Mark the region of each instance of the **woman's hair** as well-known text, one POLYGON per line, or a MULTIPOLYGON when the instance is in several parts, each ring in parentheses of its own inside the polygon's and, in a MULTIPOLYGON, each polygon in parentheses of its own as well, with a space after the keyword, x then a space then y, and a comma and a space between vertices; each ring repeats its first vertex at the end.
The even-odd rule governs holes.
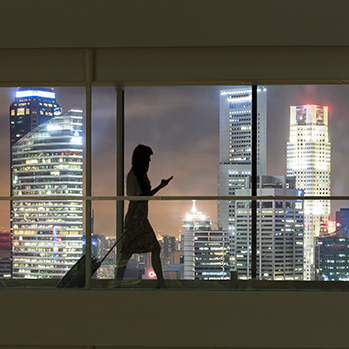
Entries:
POLYGON ((149 195, 150 187, 149 183, 146 179, 146 175, 148 164, 149 166, 150 156, 154 153, 150 147, 140 144, 134 149, 132 157, 132 167, 138 181, 140 185, 142 191, 142 195, 149 195))

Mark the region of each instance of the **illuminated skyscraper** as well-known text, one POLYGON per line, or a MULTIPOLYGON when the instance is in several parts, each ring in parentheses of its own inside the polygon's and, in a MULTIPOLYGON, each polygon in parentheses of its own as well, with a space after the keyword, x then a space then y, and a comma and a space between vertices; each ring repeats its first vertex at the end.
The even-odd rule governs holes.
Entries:
POLYGON ((188 213, 184 219, 184 279, 218 280, 219 279, 229 279, 230 275, 229 264, 229 249, 230 249, 228 233, 221 230, 211 230, 211 219, 196 210, 195 201, 193 199, 193 206, 190 213, 188 213))
MULTIPOLYGON (((303 205, 303 201, 285 200, 286 201, 265 200, 257 202, 257 278, 269 280, 303 280, 303 232, 304 228, 303 205)), ((233 247, 235 251, 235 269, 237 270, 239 278, 246 279, 251 278, 251 205, 250 201, 238 200, 235 203, 236 236, 233 247)), ((295 189, 295 179, 281 176, 258 176, 258 187, 257 194, 265 196, 299 196, 304 193, 295 189)), ((246 189, 236 189, 236 196, 246 196, 249 192, 248 188, 251 184, 250 178, 246 178, 246 189)))
MULTIPOLYGON (((15 100, 11 105, 9 109, 10 113, 10 160, 11 158, 10 175, 13 179, 12 152, 12 148, 15 143, 28 133, 40 125, 57 115, 61 115, 61 108, 57 103, 55 93, 53 88, 43 88, 31 87, 27 88, 21 87, 16 90, 15 100)), ((11 201, 11 232, 13 231, 12 227, 13 217, 13 206, 11 201)), ((12 196, 12 184, 10 190, 12 196)))
POLYGON ((81 257, 83 249, 82 238, 83 203, 78 199, 83 193, 83 165, 82 110, 69 110, 68 112, 52 118, 26 134, 12 146, 12 193, 13 197, 38 195, 43 196, 73 196, 77 198, 69 201, 60 200, 36 200, 14 201, 12 207, 13 259, 13 278, 60 278, 81 257))
MULTIPOLYGON (((219 195, 226 196, 234 196, 236 190, 245 188, 245 179, 251 175, 252 153, 252 87, 241 87, 233 89, 221 91, 220 100, 220 153, 219 176, 219 195)), ((267 92, 265 86, 257 89, 257 97, 258 101, 257 110, 257 165, 258 175, 266 175, 266 154, 267 92)), ((231 267, 235 271, 235 253, 234 248, 235 244, 234 240, 236 236, 235 207, 235 201, 220 201, 218 204, 218 217, 219 225, 224 231, 228 231, 231 239, 231 267)), ((250 195, 250 192, 245 192, 245 195, 250 195)))
MULTIPOLYGON (((328 135, 328 107, 316 105, 301 105, 290 107, 290 137, 287 146, 287 176, 295 176, 296 180, 296 187, 304 190, 304 195, 321 196, 326 196, 331 194, 331 146, 328 135)), ((315 249, 315 238, 319 236, 326 224, 330 213, 330 200, 304 201, 304 255, 305 264, 304 267, 304 280, 312 280, 315 276, 314 255, 315 249)))
POLYGON ((18 88, 16 92, 15 100, 10 107, 10 132, 11 146, 26 134, 35 128, 53 117, 61 114, 61 108, 57 103, 55 93, 53 88, 18 88))

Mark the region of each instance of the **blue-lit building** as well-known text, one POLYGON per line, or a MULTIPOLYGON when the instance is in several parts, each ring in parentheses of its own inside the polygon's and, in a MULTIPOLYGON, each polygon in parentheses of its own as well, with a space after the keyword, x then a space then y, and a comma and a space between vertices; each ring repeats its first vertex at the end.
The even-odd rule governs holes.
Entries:
POLYGON ((337 229, 339 229, 349 226, 349 208, 340 208, 340 211, 336 211, 336 223, 337 229))
POLYGON ((61 278, 81 256, 83 251, 82 239, 83 203, 79 198, 83 193, 83 134, 82 110, 69 110, 68 112, 55 116, 26 134, 12 146, 12 196, 17 198, 23 196, 60 196, 63 200, 37 200, 13 201, 11 226, 13 238, 12 258, 13 256, 12 268, 13 278, 61 278), (69 201, 64 200, 64 196, 72 196, 77 198, 69 201))
POLYGON ((25 88, 22 87, 17 89, 14 102, 10 105, 10 132, 11 146, 26 134, 35 128, 53 117, 61 114, 61 108, 56 101, 56 96, 53 88, 39 88, 35 87, 25 88))
POLYGON ((338 230, 332 234, 328 234, 318 239, 319 243, 320 259, 320 271, 321 279, 327 281, 349 281, 349 246, 348 225, 343 228, 338 230))

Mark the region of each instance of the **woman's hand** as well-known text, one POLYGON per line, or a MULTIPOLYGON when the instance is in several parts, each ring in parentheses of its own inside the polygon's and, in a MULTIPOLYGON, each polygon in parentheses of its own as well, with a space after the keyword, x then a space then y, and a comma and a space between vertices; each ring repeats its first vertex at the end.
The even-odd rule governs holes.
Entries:
POLYGON ((162 179, 160 184, 155 188, 150 191, 150 196, 151 196, 155 195, 158 191, 168 185, 168 184, 173 178, 173 176, 172 176, 167 179, 162 179))
POLYGON ((162 179, 160 185, 161 189, 162 188, 168 185, 168 184, 173 178, 173 176, 172 176, 167 179, 162 179))

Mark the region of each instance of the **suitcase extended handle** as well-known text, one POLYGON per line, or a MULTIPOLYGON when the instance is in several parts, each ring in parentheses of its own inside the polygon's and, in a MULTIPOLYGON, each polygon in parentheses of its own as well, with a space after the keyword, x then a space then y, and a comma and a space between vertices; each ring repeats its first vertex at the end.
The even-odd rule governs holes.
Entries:
POLYGON ((100 266, 103 262, 111 252, 118 243, 122 238, 125 234, 126 232, 125 230, 113 245, 107 253, 100 261, 100 266))

